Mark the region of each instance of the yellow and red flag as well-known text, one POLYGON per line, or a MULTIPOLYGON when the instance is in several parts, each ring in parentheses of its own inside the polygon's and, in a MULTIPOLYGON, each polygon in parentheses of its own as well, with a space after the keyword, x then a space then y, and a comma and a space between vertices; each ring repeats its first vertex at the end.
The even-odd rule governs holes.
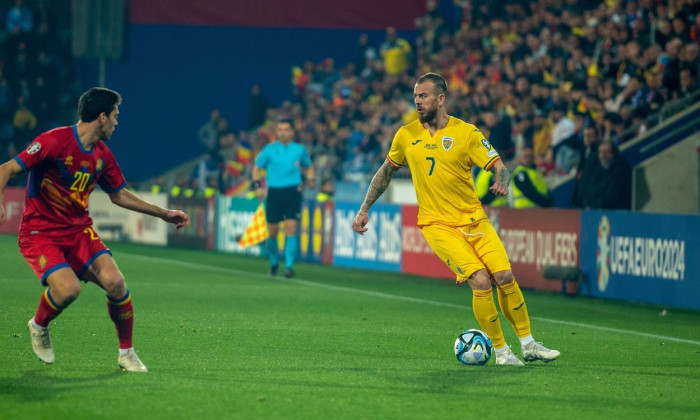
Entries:
POLYGON ((264 204, 260 203, 250 223, 244 233, 239 242, 241 246, 245 247, 257 244, 263 241, 269 237, 265 213, 264 204))

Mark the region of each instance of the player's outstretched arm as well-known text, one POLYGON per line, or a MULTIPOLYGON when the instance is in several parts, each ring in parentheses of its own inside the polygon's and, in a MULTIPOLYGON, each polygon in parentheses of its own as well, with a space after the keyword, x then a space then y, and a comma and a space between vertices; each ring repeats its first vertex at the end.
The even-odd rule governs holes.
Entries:
POLYGON ((387 159, 375 174, 370 184, 365 198, 353 222, 353 229, 361 235, 369 229, 365 227, 369 219, 368 212, 370 208, 388 187, 394 174, 398 171, 399 167, 392 166, 387 159))
POLYGON ((112 203, 127 209, 156 217, 160 218, 169 223, 173 223, 178 229, 189 224, 189 216, 185 213, 179 210, 172 210, 161 207, 146 201, 126 188, 123 188, 117 192, 109 194, 112 203))
POLYGON ((5 220, 4 201, 4 192, 8 182, 14 176, 22 171, 22 169, 18 163, 14 160, 11 160, 1 165, 0 166, 0 225, 4 224, 5 220))

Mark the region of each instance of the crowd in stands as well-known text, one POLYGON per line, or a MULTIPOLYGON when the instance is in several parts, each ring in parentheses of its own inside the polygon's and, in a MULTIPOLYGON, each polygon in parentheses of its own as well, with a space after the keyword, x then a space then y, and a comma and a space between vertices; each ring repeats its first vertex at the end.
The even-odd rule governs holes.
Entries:
MULTIPOLYGON (((499 152, 512 171, 520 165, 538 171, 547 181, 575 173, 578 187, 572 202, 583 208, 603 205, 587 185, 601 184, 605 166, 621 167, 626 179, 630 174, 617 148, 659 123, 658 112, 667 103, 681 99, 697 100, 700 65, 700 2, 693 0, 509 0, 496 1, 450 0, 460 16, 446 16, 437 0, 426 0, 426 13, 414 20, 418 36, 409 41, 394 28, 386 28, 384 40, 373 44, 367 34, 360 34, 354 58, 343 64, 328 58, 318 62, 308 61, 291 69, 293 98, 274 108, 258 85, 251 88, 248 124, 243 130, 234 130, 216 109, 198 133, 209 154, 192 171, 177 177, 177 188, 170 190, 204 196, 220 193, 236 195, 248 192, 251 165, 257 152, 273 138, 274 122, 282 118, 294 121, 298 141, 307 146, 316 168, 318 186, 338 180, 367 181, 382 163, 397 129, 417 117, 413 104, 413 86, 418 75, 433 71, 447 78, 449 89, 446 106, 450 114, 478 126, 499 152), (604 143, 614 158, 600 157, 597 145, 604 143)), ((79 92, 74 61, 70 51, 69 8, 66 1, 32 0, 0 0, 0 15, 6 18, 0 34, 0 161, 14 155, 38 133, 54 126, 73 123, 76 116, 64 114, 72 110, 79 92)), ((536 186, 543 181, 530 170, 522 170, 536 186)), ((408 169, 396 176, 410 177, 408 169)))
MULTIPOLYGON (((308 61, 292 70, 293 99, 274 109, 261 98, 254 98, 256 117, 246 130, 236 133, 234 142, 253 157, 271 137, 273 121, 283 118, 294 120, 298 140, 308 147, 320 179, 367 180, 383 162, 396 130, 416 117, 413 102, 413 85, 418 76, 430 71, 442 74, 448 82, 447 108, 450 114, 477 125, 513 170, 520 163, 524 148, 535 169, 546 177, 577 174, 579 184, 588 185, 586 166, 595 166, 597 178, 602 176, 596 143, 604 142, 612 155, 618 156, 617 148, 659 122, 656 113, 665 103, 697 93, 700 64, 700 2, 693 0, 571 0, 489 1, 454 0, 462 17, 443 16, 437 0, 427 0, 427 13, 415 20, 419 35, 413 44, 400 36, 394 28, 386 28, 386 39, 373 46, 365 33, 359 37, 355 59, 341 65, 329 58, 318 62, 308 61), (587 128, 594 137, 592 146, 583 142, 587 128)), ((600 206, 600 203, 579 197, 573 202, 582 207, 600 206)), ((604 165, 626 166, 623 159, 604 160, 604 165)), ((223 191, 240 181, 234 177, 221 187, 223 191)), ((223 169, 230 160, 213 154, 223 169)), ((410 176, 409 171, 400 171, 396 176, 410 176)))
MULTIPOLYGON (((76 117, 68 111, 74 109, 78 93, 76 66, 70 48, 70 20, 65 14, 70 12, 69 2, 44 0, 2 0, 0 4, 0 17, 4 18, 0 27, 0 161, 5 161, 19 152, 38 134, 56 126, 74 123, 76 117)), ((16 186, 25 181, 19 177, 12 181, 16 186)))

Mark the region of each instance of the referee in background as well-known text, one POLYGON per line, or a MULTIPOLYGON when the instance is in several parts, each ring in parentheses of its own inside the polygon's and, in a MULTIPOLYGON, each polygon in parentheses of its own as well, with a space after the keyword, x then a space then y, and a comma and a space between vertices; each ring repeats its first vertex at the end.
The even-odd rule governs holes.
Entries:
POLYGON ((306 178, 309 188, 315 188, 315 172, 310 157, 303 145, 294 141, 295 132, 291 120, 282 120, 277 123, 275 141, 265 145, 256 159, 252 174, 252 186, 258 199, 262 201, 266 197, 266 217, 269 235, 267 242, 267 248, 270 261, 270 273, 273 277, 277 274, 279 263, 279 246, 278 241, 279 223, 284 222, 285 239, 284 244, 284 276, 290 278, 294 276, 293 264, 298 250, 298 223, 300 216, 304 178, 302 168, 306 169, 306 178), (263 185, 263 169, 265 180, 267 185, 263 185))

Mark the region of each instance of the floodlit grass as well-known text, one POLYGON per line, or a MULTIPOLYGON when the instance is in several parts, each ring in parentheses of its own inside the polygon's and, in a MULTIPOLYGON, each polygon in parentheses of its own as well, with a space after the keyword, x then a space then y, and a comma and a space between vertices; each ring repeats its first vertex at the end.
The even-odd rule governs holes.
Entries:
MULTIPOLYGON (((535 363, 523 367, 463 366, 453 355, 453 341, 462 330, 478 327, 471 311, 471 292, 448 281, 411 276, 298 263, 296 279, 269 278, 266 260, 216 253, 111 243, 117 261, 132 292, 135 311, 135 347, 150 371, 145 374, 124 373, 117 368, 117 338, 107 314, 104 295, 94 284, 84 285, 82 296, 51 325, 56 361, 52 366, 40 363, 32 352, 25 324, 35 311, 42 288, 17 251, 15 236, 0 237, 0 419, 123 419, 482 419, 580 419, 699 418, 700 414, 700 312, 613 301, 563 297, 547 292, 525 291, 536 339, 562 352, 562 359, 551 364, 535 363)), ((507 340, 518 354, 520 345, 504 318, 507 340)))

